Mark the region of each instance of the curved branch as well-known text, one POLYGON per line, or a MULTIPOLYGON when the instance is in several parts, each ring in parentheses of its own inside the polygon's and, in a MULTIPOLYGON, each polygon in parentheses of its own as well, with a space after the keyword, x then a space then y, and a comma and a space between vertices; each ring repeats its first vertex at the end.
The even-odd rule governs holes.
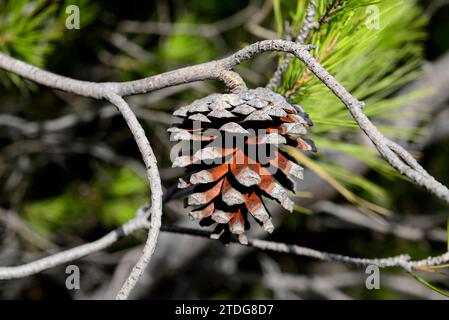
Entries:
POLYGON ((163 191, 156 158, 149 142, 142 127, 138 121, 134 113, 123 98, 113 93, 108 92, 105 97, 117 107, 126 121, 132 133, 144 160, 147 170, 147 176, 150 184, 151 194, 150 223, 147 240, 141 257, 127 280, 120 291, 117 297, 119 299, 126 299, 130 292, 137 282, 146 266, 149 262, 155 250, 161 224, 162 210, 162 201, 163 191))
POLYGON ((151 91, 195 81, 214 80, 224 81, 225 85, 229 84, 225 81, 227 72, 232 69, 237 65, 262 53, 274 51, 281 51, 293 53, 297 50, 311 50, 315 47, 311 45, 300 45, 293 42, 282 40, 264 40, 247 46, 228 57, 218 60, 178 69, 138 80, 125 82, 114 82, 104 83, 117 94, 123 96, 146 93, 151 91))
MULTIPOLYGON (((314 26, 314 19, 316 15, 316 0, 310 0, 309 6, 308 6, 303 24, 303 25, 295 40, 296 43, 303 44, 306 40, 314 26)), ((281 82, 283 75, 287 69, 293 57, 292 55, 283 55, 282 63, 278 65, 278 66, 273 75, 268 82, 266 87, 272 90, 274 90, 278 87, 281 82)))
MULTIPOLYGON (((333 253, 325 252, 310 248, 289 244, 256 239, 248 239, 248 244, 244 245, 239 242, 237 238, 230 238, 232 243, 257 249, 302 256, 325 261, 334 262, 338 262, 354 266, 362 266, 375 265, 381 268, 400 267, 408 271, 410 271, 424 267, 442 265, 449 262, 449 251, 441 255, 419 260, 411 260, 410 256, 406 254, 391 257, 381 258, 366 258, 352 257, 333 253)), ((87 255, 104 249, 111 245, 123 237, 128 235, 140 229, 151 228, 151 226, 146 219, 146 215, 141 213, 142 207, 136 217, 121 227, 113 231, 96 241, 67 250, 23 265, 11 267, 0 267, 0 280, 6 280, 19 278, 35 274, 56 266, 81 258, 87 255)), ((196 236, 211 239, 211 232, 205 230, 188 228, 179 226, 167 225, 162 225, 159 231, 185 235, 196 236)), ((122 297, 126 299, 126 294, 122 297)))
MULTIPOLYGON (((113 93, 119 96, 126 96, 146 93, 165 88, 198 81, 211 80, 216 80, 223 81, 227 86, 227 74, 231 67, 226 68, 217 61, 213 61, 201 64, 195 65, 132 81, 120 82, 94 82, 79 80, 55 74, 16 59, 0 52, 0 68, 13 73, 42 85, 83 96, 98 99, 102 99, 113 93)), ((244 82, 239 76, 235 78, 240 84, 244 82)), ((234 67, 237 63, 232 64, 234 67)))
POLYGON ((82 245, 35 261, 18 266, 6 267, 0 267, 0 280, 16 279, 32 275, 54 267, 83 257, 102 250, 108 247, 122 238, 130 234, 147 226, 148 224, 146 217, 140 216, 136 216, 136 217, 120 227, 110 232, 101 238, 93 242, 82 245))
MULTIPOLYGON (((74 79, 49 72, 11 57, 0 52, 0 68, 13 73, 42 85, 88 97, 99 99, 107 98, 112 92, 119 96, 124 96, 147 93, 152 91, 183 84, 197 81, 212 80, 217 80, 222 81, 227 85, 228 72, 243 61, 248 60, 261 53, 272 51, 293 53, 297 50, 312 50, 315 46, 307 45, 300 45, 293 42, 282 40, 265 40, 250 45, 238 51, 229 57, 219 60, 191 66, 132 81, 120 82, 92 82, 74 79)), ((234 76, 239 83, 243 82, 239 76, 238 77, 234 76)))
MULTIPOLYGON (((396 267, 400 267, 408 271, 420 268, 421 267, 441 265, 449 262, 449 251, 439 256, 429 257, 425 259, 412 261, 408 254, 404 254, 396 256, 384 258, 375 258, 371 259, 367 258, 352 257, 333 253, 325 252, 301 246, 276 242, 256 239, 248 239, 248 244, 241 244, 237 238, 231 238, 231 242, 236 244, 250 247, 258 249, 307 257, 325 261, 336 262, 340 262, 348 265, 361 266, 375 265, 381 268, 396 267)), ((207 238, 210 238, 211 232, 203 230, 194 229, 177 226, 162 225, 161 231, 207 238)))
POLYGON ((403 148, 396 143, 386 138, 369 119, 363 112, 364 103, 359 101, 355 98, 331 75, 318 63, 314 57, 304 50, 298 50, 293 54, 298 58, 344 103, 359 126, 371 140, 378 151, 387 162, 400 173, 426 189, 447 203, 449 203, 449 189, 434 178, 403 148))
POLYGON ((13 73, 42 85, 56 89, 73 93, 79 95, 98 99, 102 99, 104 96, 104 88, 102 84, 98 83, 74 79, 52 73, 11 57, 0 52, 0 68, 13 73))

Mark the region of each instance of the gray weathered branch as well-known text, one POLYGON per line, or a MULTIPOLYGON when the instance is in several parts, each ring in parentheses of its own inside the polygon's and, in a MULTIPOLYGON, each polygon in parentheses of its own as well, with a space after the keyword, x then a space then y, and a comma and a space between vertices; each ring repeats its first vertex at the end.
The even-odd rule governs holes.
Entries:
MULTIPOLYGON (((427 266, 434 266, 444 264, 449 262, 449 252, 442 255, 419 260, 411 260, 410 256, 406 254, 392 257, 382 258, 361 258, 320 251, 313 249, 296 245, 282 243, 256 239, 249 239, 245 246, 251 247, 256 249, 307 257, 325 261, 329 261, 338 262, 354 266, 362 266, 375 265, 381 268, 396 267, 400 267, 408 271, 427 266)), ((67 250, 23 265, 10 267, 0 267, 0 280, 20 278, 41 272, 45 270, 83 257, 107 248, 118 240, 140 229, 151 228, 151 224, 146 220, 145 209, 141 208, 135 218, 96 241, 67 250)), ((175 233, 185 235, 196 236, 210 239, 211 232, 198 229, 194 229, 177 226, 162 225, 160 229, 163 232, 175 233)), ((231 239, 231 242, 241 246, 238 239, 231 239)))

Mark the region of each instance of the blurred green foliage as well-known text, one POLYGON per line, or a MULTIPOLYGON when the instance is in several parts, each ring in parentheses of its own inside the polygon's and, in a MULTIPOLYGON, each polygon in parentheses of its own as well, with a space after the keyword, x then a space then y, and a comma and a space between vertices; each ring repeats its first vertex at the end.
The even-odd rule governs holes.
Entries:
POLYGON ((181 28, 179 24, 188 23, 194 24, 193 23, 197 22, 193 15, 189 14, 181 17, 177 20, 173 31, 173 35, 169 36, 160 49, 160 55, 169 61, 188 64, 196 64, 214 59, 217 53, 209 41, 205 38, 192 35, 179 35, 177 29, 181 28))
MULTIPOLYGON (((65 20, 67 17, 65 9, 72 1, 57 1, 38 0, 34 1, 22 0, 0 1, 0 50, 24 61, 40 67, 44 66, 46 61, 54 50, 57 43, 62 41, 69 42, 71 37, 69 33, 65 32, 65 20)), ((83 13, 80 17, 80 23, 84 26, 88 25, 95 17, 97 6, 86 0, 77 1, 77 5, 83 13)), ((0 71, 0 85, 10 87, 13 83, 23 89, 23 80, 18 76, 0 71)))
POLYGON ((123 224, 134 216, 139 206, 146 202, 148 198, 146 182, 127 167, 117 169, 109 168, 94 178, 92 182, 88 184, 75 182, 65 190, 62 194, 55 197, 31 202, 24 205, 23 212, 24 217, 48 236, 55 232, 59 233, 63 230, 86 227, 99 222, 107 227, 116 226, 123 224))

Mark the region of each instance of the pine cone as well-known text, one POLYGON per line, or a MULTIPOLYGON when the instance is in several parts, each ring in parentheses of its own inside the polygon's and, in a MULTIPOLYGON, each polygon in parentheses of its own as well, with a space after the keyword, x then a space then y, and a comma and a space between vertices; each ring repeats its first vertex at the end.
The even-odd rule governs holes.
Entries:
POLYGON ((276 201, 290 213, 293 209, 293 203, 289 198, 286 190, 295 191, 297 179, 302 179, 303 169, 282 150, 277 146, 288 145, 307 151, 316 151, 312 141, 302 138, 313 123, 301 107, 287 102, 284 97, 266 88, 259 88, 252 90, 244 90, 237 94, 213 94, 175 111, 173 115, 182 119, 170 129, 172 141, 179 141, 182 149, 173 162, 173 167, 186 167, 187 177, 179 181, 178 188, 191 188, 192 193, 188 196, 187 205, 197 207, 191 211, 190 216, 195 219, 201 219, 200 225, 209 225, 218 223, 214 234, 216 238, 225 235, 237 234, 241 242, 247 242, 243 232, 249 228, 248 213, 268 232, 273 232, 273 226, 270 215, 265 206, 263 196, 276 201))

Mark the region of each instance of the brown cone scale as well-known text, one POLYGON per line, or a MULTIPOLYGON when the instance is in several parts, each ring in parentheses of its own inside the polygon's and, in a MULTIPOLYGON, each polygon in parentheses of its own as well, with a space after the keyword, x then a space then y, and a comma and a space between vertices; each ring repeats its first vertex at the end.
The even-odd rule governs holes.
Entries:
POLYGON ((268 232, 272 232, 274 228, 264 202, 266 197, 277 202, 288 211, 293 211, 293 202, 289 199, 287 190, 295 191, 297 179, 302 179, 303 171, 302 167, 291 159, 282 149, 282 145, 289 145, 307 152, 316 150, 312 141, 305 138, 308 128, 314 124, 300 106, 290 104, 284 97, 266 88, 258 88, 253 90, 245 90, 235 94, 214 94, 194 102, 175 111, 174 116, 179 117, 180 121, 168 130, 171 134, 171 140, 188 145, 173 161, 173 167, 186 167, 187 175, 179 180, 178 188, 191 188, 191 192, 187 199, 187 205, 193 207, 190 216, 195 219, 199 219, 202 225, 217 224, 214 235, 215 239, 225 235, 235 234, 242 243, 247 242, 244 231, 250 227, 250 216, 268 232))

